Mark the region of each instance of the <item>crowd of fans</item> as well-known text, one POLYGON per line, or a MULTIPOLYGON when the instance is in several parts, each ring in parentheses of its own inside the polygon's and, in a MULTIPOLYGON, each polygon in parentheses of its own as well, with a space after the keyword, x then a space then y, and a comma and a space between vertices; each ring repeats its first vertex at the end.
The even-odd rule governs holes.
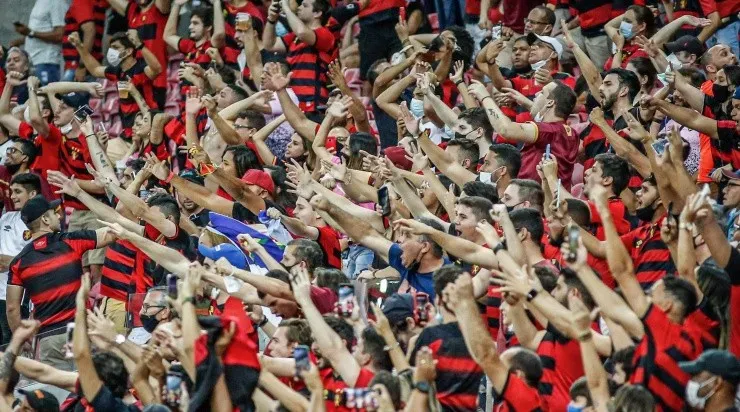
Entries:
POLYGON ((19 37, 3 48, 0 69, 0 331, 0 411, 519 411, 738 411, 740 395, 740 1, 736 0, 301 0, 36 0, 28 21, 13 23, 19 37))

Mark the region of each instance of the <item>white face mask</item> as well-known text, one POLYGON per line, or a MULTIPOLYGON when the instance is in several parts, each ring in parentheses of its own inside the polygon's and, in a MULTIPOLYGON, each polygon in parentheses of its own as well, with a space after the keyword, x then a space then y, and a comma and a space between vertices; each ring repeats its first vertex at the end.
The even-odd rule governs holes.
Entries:
POLYGON ((448 139, 452 139, 455 138, 455 132, 447 125, 445 125, 444 130, 444 132, 448 139))
POLYGON ((109 64, 113 66, 119 66, 121 62, 120 53, 117 49, 109 48, 106 55, 106 58, 109 64))
POLYGON ((544 67, 547 63, 547 59, 544 59, 531 64, 531 66, 532 70, 536 71, 544 67))
POLYGON ((424 105, 423 100, 412 98, 409 108, 410 112, 417 118, 419 118, 423 117, 424 113, 424 105))
POLYGON ((73 126, 71 122, 61 127, 60 128, 60 132, 65 135, 71 132, 73 128, 73 126))
POLYGON ((691 380, 687 383, 686 388, 686 399, 689 405, 694 408, 703 410, 707 401, 717 390, 713 390, 704 397, 699 397, 698 392, 705 386, 716 380, 716 377, 713 377, 700 384, 700 383, 691 380))

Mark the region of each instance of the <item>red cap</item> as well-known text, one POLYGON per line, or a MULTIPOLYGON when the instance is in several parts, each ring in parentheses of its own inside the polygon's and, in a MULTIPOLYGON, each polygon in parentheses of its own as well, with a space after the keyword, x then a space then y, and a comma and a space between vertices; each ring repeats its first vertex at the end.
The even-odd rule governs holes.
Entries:
POLYGON ((411 160, 406 159, 406 156, 412 157, 405 150, 403 147, 397 146, 389 147, 384 149, 384 153, 388 158, 395 166, 405 170, 411 170, 413 164, 411 160))
POLYGON ((256 185, 265 190, 270 194, 273 195, 275 190, 274 183, 269 173, 261 170, 253 169, 249 169, 244 175, 241 180, 246 183, 252 185, 256 185))

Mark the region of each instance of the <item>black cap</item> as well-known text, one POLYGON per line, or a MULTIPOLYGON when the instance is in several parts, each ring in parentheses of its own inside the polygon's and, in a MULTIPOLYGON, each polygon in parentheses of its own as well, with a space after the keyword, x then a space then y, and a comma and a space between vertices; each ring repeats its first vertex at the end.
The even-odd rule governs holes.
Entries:
POLYGON ((204 185, 204 178, 198 174, 196 170, 194 169, 184 169, 180 172, 179 176, 184 179, 202 186, 204 185))
POLYGON ((676 53, 682 51, 694 54, 699 58, 704 52, 704 48, 703 44, 699 41, 697 37, 689 35, 685 35, 672 42, 666 44, 666 49, 672 53, 676 53))
POLYGON ((725 350, 712 349, 704 352, 695 360, 690 362, 680 362, 679 365, 682 370, 692 375, 696 375, 703 371, 721 377, 726 380, 735 384, 740 382, 740 360, 733 354, 725 350))
POLYGON ((75 111, 85 104, 86 106, 89 102, 90 95, 87 93, 72 92, 63 95, 61 94, 56 94, 55 97, 63 102, 68 106, 73 108, 75 111))
POLYGON ((36 412, 58 412, 60 408, 59 402, 55 396, 49 392, 40 389, 28 390, 19 389, 19 393, 24 394, 28 403, 36 412))
POLYGON ((49 210, 56 209, 61 204, 61 200, 54 200, 50 202, 44 197, 39 195, 28 200, 21 210, 21 218, 24 223, 27 224, 36 220, 49 210))
POLYGON ((409 294, 394 294, 385 299, 381 309, 384 315, 388 318, 389 322, 393 325, 399 324, 405 321, 408 317, 414 318, 414 308, 413 295, 409 294))

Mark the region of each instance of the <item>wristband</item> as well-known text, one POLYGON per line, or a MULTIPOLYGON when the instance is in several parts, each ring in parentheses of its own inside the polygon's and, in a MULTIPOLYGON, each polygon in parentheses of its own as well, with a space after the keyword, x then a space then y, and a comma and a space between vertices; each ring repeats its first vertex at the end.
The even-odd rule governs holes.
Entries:
POLYGON ((85 138, 95 137, 97 140, 97 136, 94 134, 88 134, 90 135, 85 135, 85 138))
POLYGON ((272 21, 268 19, 267 18, 267 22, 274 25, 278 22, 276 21, 278 20, 272 21))
POLYGON ((590 330, 582 332, 578 335, 577 340, 583 342, 587 341, 592 339, 592 334, 590 330))
POLYGON ((268 319, 266 316, 263 316, 263 319, 258 323, 258 327, 262 328, 263 327, 267 324, 269 320, 268 319))
POLYGON ((141 43, 137 46, 134 47, 134 49, 138 51, 143 49, 144 45, 143 42, 141 43))
MULTIPOLYGON (((485 96, 482 100, 481 98, 481 103, 485 101, 487 99, 491 99, 493 102, 493 98, 490 96, 485 96)), ((495 104, 495 101, 494 102, 495 104)))
POLYGON ((396 348, 399 348, 401 343, 397 342, 395 344, 391 345, 385 345, 383 348, 384 351, 387 352, 396 348))
POLYGON ((460 84, 462 84, 460 83, 465 84, 464 80, 460 80, 456 82, 455 83, 455 84, 458 88, 460 84))
POLYGON ((413 389, 417 390, 425 394, 429 394, 431 387, 429 383, 424 381, 419 381, 421 382, 418 382, 413 385, 413 389))
POLYGON ((526 300, 529 302, 536 298, 539 292, 535 289, 533 288, 528 292, 526 296, 526 300))
POLYGON ((166 179, 164 179, 164 182, 167 184, 169 184, 175 175, 176 174, 172 171, 170 171, 170 172, 166 179))
POLYGON ((500 251, 502 250, 506 250, 506 245, 502 242, 493 247, 492 251, 496 254, 500 251))

